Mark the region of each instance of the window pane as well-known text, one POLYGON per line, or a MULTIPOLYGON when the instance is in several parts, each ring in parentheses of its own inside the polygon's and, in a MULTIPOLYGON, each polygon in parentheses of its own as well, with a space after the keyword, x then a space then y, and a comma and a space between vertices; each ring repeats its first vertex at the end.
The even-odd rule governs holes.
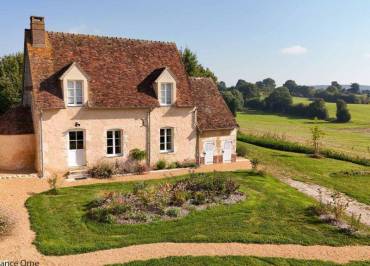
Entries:
POLYGON ((107 147, 107 154, 113 154, 113 147, 107 147))
POLYGON ((76 96, 78 97, 82 97, 82 89, 76 89, 76 96))
POLYGON ((163 151, 165 150, 165 145, 166 144, 162 143, 160 145, 160 150, 163 151))
POLYGON ((107 139, 107 146, 113 146, 113 139, 107 139))
POLYGON ((120 146, 116 146, 115 151, 116 154, 120 154, 121 152, 121 147, 120 146))
POLYGON ((74 98, 72 97, 68 97, 68 104, 74 104, 74 98))
POLYGON ((78 142, 77 140, 77 149, 84 149, 83 140, 79 140, 78 142))
POLYGON ((69 149, 71 150, 75 150, 77 146, 75 141, 70 141, 69 145, 69 149))
POLYGON ((82 89, 82 81, 76 81, 76 89, 82 89))
POLYGON ((76 132, 77 136, 77 140, 83 140, 83 131, 78 131, 76 132))
POLYGON ((120 146, 120 140, 121 139, 117 138, 115 140, 115 146, 120 146))
POLYGON ((83 103, 82 97, 77 97, 76 100, 76 104, 82 104, 82 101, 83 103))
POLYGON ((167 96, 166 100, 166 104, 171 104, 172 102, 172 85, 171 87, 169 83, 168 85, 169 85, 167 89, 166 98, 167 96))
POLYGON ((69 133, 69 139, 72 140, 76 140, 76 132, 74 131, 70 132, 69 133))
POLYGON ((68 89, 68 97, 74 97, 74 89, 68 89))
POLYGON ((115 130, 115 138, 120 138, 121 132, 117 130, 116 132, 115 130))
POLYGON ((111 131, 107 131, 107 138, 112 138, 113 136, 113 132, 111 131))
POLYGON ((67 81, 67 87, 70 88, 74 88, 74 82, 72 81, 67 81))
POLYGON ((160 129, 160 136, 164 136, 165 129, 160 129))

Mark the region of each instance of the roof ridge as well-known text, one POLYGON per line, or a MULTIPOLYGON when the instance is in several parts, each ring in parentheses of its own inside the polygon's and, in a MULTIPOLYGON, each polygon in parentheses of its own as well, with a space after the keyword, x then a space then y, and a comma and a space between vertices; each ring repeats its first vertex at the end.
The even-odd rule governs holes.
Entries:
POLYGON ((175 42, 165 41, 149 40, 132 38, 120 37, 116 37, 104 35, 85 34, 81 33, 75 33, 61 32, 51 31, 47 31, 45 32, 57 35, 63 35, 61 36, 67 35, 74 36, 79 37, 77 36, 92 38, 97 38, 113 40, 124 41, 133 41, 147 43, 154 43, 169 44, 176 45, 176 43, 175 42))

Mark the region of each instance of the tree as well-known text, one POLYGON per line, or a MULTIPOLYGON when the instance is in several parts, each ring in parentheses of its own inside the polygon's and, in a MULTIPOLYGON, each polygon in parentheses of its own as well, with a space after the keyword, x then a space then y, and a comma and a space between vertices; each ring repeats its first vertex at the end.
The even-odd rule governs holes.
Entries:
POLYGON ((328 111, 325 104, 325 101, 321 99, 316 99, 316 100, 309 104, 307 113, 308 117, 312 118, 316 118, 320 119, 325 120, 329 118, 328 111))
POLYGON ((338 92, 342 92, 343 90, 342 86, 336 81, 332 81, 331 84, 331 86, 336 87, 338 92))
POLYGON ((218 89, 221 91, 223 91, 227 89, 226 83, 224 81, 220 81, 217 85, 218 85, 218 89))
POLYGON ((230 89, 232 90, 229 90, 222 92, 222 95, 231 112, 232 112, 234 116, 236 116, 236 112, 243 109, 244 103, 243 96, 239 91, 235 89, 230 89))
POLYGON ((283 112, 287 111, 292 104, 293 102, 292 97, 289 92, 289 90, 285 87, 279 87, 274 90, 265 100, 267 109, 271 110, 269 111, 283 112))
POLYGON ((0 114, 4 112, 11 106, 17 104, 21 101, 22 82, 23 62, 23 53, 18 53, 13 55, 8 55, 0 58, 0 114))
POLYGON ((239 79, 236 84, 235 87, 235 88, 239 90, 239 88, 243 87, 243 86, 247 85, 247 82, 245 80, 241 79, 239 79))
POLYGON ((186 48, 182 51, 180 51, 183 64, 184 64, 185 68, 186 71, 189 76, 198 77, 207 77, 212 78, 217 84, 217 78, 213 72, 208 68, 203 67, 198 61, 197 56, 197 55, 188 48, 186 48))
POLYGON ((351 119, 351 115, 347 107, 347 106, 346 102, 342 100, 338 100, 336 104, 337 109, 336 114, 337 119, 336 120, 337 122, 344 123, 349 122, 351 119))
POLYGON ((314 157, 318 158, 322 157, 320 156, 321 140, 325 133, 321 130, 317 124, 317 118, 315 118, 315 125, 312 129, 311 127, 312 141, 312 142, 314 153, 314 157))
POLYGON ((241 85, 238 86, 238 83, 237 86, 235 88, 239 90, 243 95, 244 100, 249 100, 247 99, 255 98, 260 96, 258 87, 254 84, 252 83, 246 82, 241 85))
POLYGON ((338 94, 339 92, 338 87, 336 86, 330 85, 332 86, 327 87, 326 91, 329 93, 334 94, 338 94))
POLYGON ((276 88, 276 84, 274 80, 270 78, 267 78, 261 81, 256 82, 256 86, 257 86, 260 92, 262 92, 267 95, 269 94, 276 88))
POLYGON ((357 83, 352 83, 350 86, 350 88, 348 90, 349 93, 359 94, 360 92, 360 85, 357 83))
POLYGON ((295 91, 298 86, 294 80, 288 80, 282 85, 287 88, 288 88, 288 89, 291 94, 295 91))

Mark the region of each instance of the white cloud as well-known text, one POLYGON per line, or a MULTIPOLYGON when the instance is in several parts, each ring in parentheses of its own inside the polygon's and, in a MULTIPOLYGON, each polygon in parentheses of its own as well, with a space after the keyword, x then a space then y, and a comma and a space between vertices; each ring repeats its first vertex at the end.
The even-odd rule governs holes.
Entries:
POLYGON ((307 53, 308 49, 300 45, 294 45, 292 46, 281 49, 281 53, 283 54, 292 55, 299 55, 307 53))

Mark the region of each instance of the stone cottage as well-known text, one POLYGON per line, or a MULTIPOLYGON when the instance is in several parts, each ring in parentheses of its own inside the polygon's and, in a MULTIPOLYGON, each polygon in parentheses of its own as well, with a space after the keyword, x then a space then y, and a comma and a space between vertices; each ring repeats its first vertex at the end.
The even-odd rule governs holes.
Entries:
POLYGON ((0 118, 0 169, 11 170, 34 168, 42 177, 54 173, 65 173, 77 168, 89 167, 103 160, 126 160, 130 151, 135 148, 145 150, 147 154, 146 163, 152 167, 161 158, 169 162, 195 161, 199 164, 228 163, 236 160, 236 122, 213 81, 207 78, 193 78, 188 76, 182 63, 180 53, 174 43, 54 32, 46 31, 44 18, 32 16, 30 20, 30 29, 25 29, 24 54, 24 76, 22 105, 11 109, 0 118))

